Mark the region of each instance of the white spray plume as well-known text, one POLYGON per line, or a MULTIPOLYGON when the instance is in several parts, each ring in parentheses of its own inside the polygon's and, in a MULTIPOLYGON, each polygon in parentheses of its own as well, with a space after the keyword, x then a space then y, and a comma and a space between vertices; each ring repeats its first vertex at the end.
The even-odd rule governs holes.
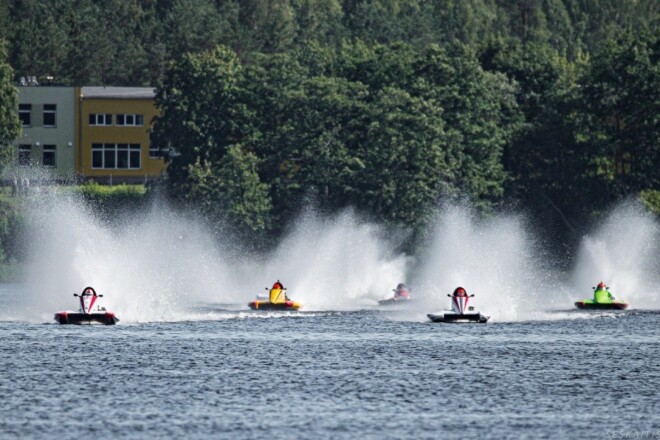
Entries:
POLYGON ((543 269, 534 251, 533 243, 526 230, 524 220, 519 216, 500 215, 488 220, 479 220, 470 209, 460 206, 445 206, 440 211, 431 243, 423 265, 416 279, 417 293, 424 311, 436 312, 450 308, 450 299, 446 296, 459 286, 464 287, 469 294, 475 294, 470 304, 483 313, 491 316, 493 321, 504 321, 534 319, 538 318, 538 313, 551 309, 558 303, 555 286, 550 284, 547 270, 543 269))
POLYGON ((248 302, 279 278, 287 286, 289 296, 303 304, 303 310, 344 310, 373 305, 404 278, 408 257, 392 254, 390 244, 379 227, 359 221, 350 211, 326 220, 308 212, 294 227, 291 233, 266 256, 245 255, 232 246, 230 236, 221 243, 199 222, 173 212, 166 207, 156 207, 149 212, 136 214, 133 218, 115 220, 112 224, 101 221, 77 199, 69 195, 46 194, 33 203, 30 216, 29 246, 31 255, 25 291, 13 316, 19 319, 48 321, 56 310, 77 310, 77 303, 72 294, 90 285, 104 296, 103 303, 108 310, 115 311, 123 322, 174 321, 193 319, 214 319, 205 310, 205 305, 221 303, 233 309, 246 310, 248 302))
MULTIPOLYGON (((104 305, 118 314, 123 322, 168 321, 191 319, 215 319, 203 310, 207 304, 220 303, 247 311, 247 303, 278 279, 284 283, 291 298, 303 304, 303 310, 349 310, 375 306, 377 300, 385 298, 399 282, 410 282, 406 277, 412 258, 392 252, 397 243, 379 226, 362 221, 350 210, 328 218, 309 211, 294 223, 290 233, 265 256, 245 255, 231 246, 231 236, 218 241, 202 224, 162 206, 108 226, 73 197, 59 194, 40 197, 31 210, 29 278, 23 294, 11 312, 12 319, 50 321, 55 311, 78 308, 72 294, 91 284, 103 296, 104 305)), ((571 289, 564 288, 558 275, 551 276, 542 263, 520 216, 500 215, 484 222, 464 207, 446 207, 440 212, 433 237, 412 285, 416 318, 449 307, 447 295, 460 285, 476 295, 470 302, 495 321, 546 319, 545 310, 570 308, 573 301, 590 296, 591 287, 601 279, 610 285, 615 296, 630 302, 633 308, 659 308, 658 224, 653 218, 628 204, 618 207, 595 234, 584 239, 572 278, 571 289)))
POLYGON ((279 244, 260 270, 255 269, 256 279, 269 286, 278 278, 287 288, 291 299, 301 302, 305 310, 345 310, 371 306, 388 295, 398 283, 404 281, 407 265, 411 259, 403 255, 393 253, 394 244, 386 238, 384 230, 375 225, 359 221, 351 210, 325 220, 309 211, 298 221, 290 234, 279 244))
POLYGON ((602 281, 608 286, 617 300, 624 300, 630 304, 630 308, 645 309, 660 309, 660 227, 652 215, 646 212, 639 205, 629 201, 617 206, 594 233, 585 237, 581 243, 576 264, 571 277, 575 295, 582 295, 578 299, 591 298, 592 287, 602 281))
POLYGON ((93 286, 98 293, 104 295, 103 302, 107 309, 116 312, 122 321, 185 320, 185 310, 197 301, 210 298, 220 300, 228 294, 222 288, 227 277, 228 270, 207 231, 196 223, 166 210, 154 210, 148 213, 142 213, 136 218, 116 222, 111 226, 100 221, 71 195, 45 196, 35 203, 31 211, 30 250, 31 258, 24 302, 27 319, 41 319, 57 310, 77 310, 77 303, 71 293, 79 292, 86 286, 93 286))

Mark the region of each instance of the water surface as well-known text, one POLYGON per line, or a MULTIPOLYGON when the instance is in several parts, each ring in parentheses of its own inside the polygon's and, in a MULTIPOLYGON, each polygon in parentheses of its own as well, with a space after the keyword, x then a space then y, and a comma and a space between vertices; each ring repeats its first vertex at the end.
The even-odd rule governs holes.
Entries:
POLYGON ((211 313, 199 320, 180 322, 122 323, 116 326, 61 326, 52 322, 0 321, 0 438, 29 438, 93 436, 97 438, 331 438, 335 439, 466 438, 624 438, 635 433, 660 438, 660 313, 637 311, 589 314, 567 311, 545 320, 477 325, 435 324, 374 310, 349 312, 275 313, 227 311, 209 306, 211 313))

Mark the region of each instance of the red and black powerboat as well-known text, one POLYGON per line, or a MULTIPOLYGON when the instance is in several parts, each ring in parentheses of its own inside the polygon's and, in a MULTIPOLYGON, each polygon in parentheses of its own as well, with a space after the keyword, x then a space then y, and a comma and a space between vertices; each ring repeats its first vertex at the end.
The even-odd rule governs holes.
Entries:
POLYGON ((74 294, 75 297, 79 297, 80 307, 77 312, 71 311, 63 311, 55 313, 54 320, 61 324, 97 324, 112 325, 116 324, 119 320, 115 313, 105 310, 107 309, 99 304, 98 299, 103 297, 103 295, 98 295, 93 287, 87 287, 79 294, 74 294))

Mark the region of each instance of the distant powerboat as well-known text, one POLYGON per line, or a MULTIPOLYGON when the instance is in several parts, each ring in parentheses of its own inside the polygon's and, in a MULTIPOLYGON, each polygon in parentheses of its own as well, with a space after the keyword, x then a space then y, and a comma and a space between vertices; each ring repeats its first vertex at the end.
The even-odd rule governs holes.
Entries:
POLYGON ((575 306, 580 309, 595 310, 623 310, 628 307, 628 303, 621 301, 617 301, 611 293, 606 285, 601 281, 594 289, 594 294, 593 299, 587 299, 575 302, 575 306))
POLYGON ((428 318, 433 322, 440 323, 485 323, 489 320, 490 316, 483 315, 472 306, 467 305, 470 298, 474 297, 474 294, 468 296, 464 288, 458 287, 453 294, 446 295, 452 299, 451 304, 451 309, 438 314, 427 314, 428 318))
POLYGON ((76 297, 79 297, 80 307, 77 312, 71 311, 63 311, 55 313, 54 320, 61 324, 76 324, 80 325, 87 324, 97 324, 112 325, 116 324, 119 320, 115 313, 108 311, 96 301, 104 295, 97 295, 96 291, 91 287, 86 287, 81 294, 72 294, 76 297))
POLYGON ((410 293, 410 289, 403 283, 398 284, 396 289, 393 289, 394 297, 378 301, 378 304, 382 306, 397 305, 408 303, 412 301, 412 297, 410 293))
MULTIPOLYGON (((282 311, 296 311, 302 307, 301 304, 288 298, 286 294, 286 290, 279 280, 270 288, 270 289, 268 298, 260 298, 259 296, 254 300, 248 303, 248 306, 253 310, 282 311)), ((267 286, 265 290, 269 290, 267 286)))

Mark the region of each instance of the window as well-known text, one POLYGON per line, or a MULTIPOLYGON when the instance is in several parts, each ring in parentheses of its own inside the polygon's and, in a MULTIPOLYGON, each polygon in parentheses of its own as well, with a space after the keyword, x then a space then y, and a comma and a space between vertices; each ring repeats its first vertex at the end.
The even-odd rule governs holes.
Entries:
POLYGON ((44 104, 43 113, 43 127, 56 127, 56 104, 44 104))
POLYGON ((116 120, 118 126, 144 126, 144 116, 140 114, 117 114, 117 118, 116 120))
POLYGON ((140 167, 141 149, 140 144, 129 144, 129 168, 139 169, 140 167))
POLYGON ((21 144, 20 146, 19 144, 18 155, 18 165, 21 166, 29 166, 31 161, 31 145, 27 144, 21 144))
POLYGON ((31 127, 31 115, 32 105, 30 104, 19 104, 19 117, 22 122, 22 126, 25 127, 31 127))
POLYGON ((129 155, 128 144, 117 144, 117 169, 128 169, 129 155))
POLYGON ((89 114, 89 125, 98 126, 108 126, 112 125, 112 114, 89 114))
POLYGON ((116 169, 116 151, 115 144, 104 144, 103 159, 104 163, 102 168, 109 169, 116 169))
POLYGON ((140 169, 141 148, 140 144, 92 144, 92 168, 97 169, 140 169))
POLYGON ((43 147, 42 160, 43 166, 48 167, 55 167, 56 145, 44 145, 43 147))
POLYGON ((103 144, 92 144, 92 168, 103 168, 103 144))

